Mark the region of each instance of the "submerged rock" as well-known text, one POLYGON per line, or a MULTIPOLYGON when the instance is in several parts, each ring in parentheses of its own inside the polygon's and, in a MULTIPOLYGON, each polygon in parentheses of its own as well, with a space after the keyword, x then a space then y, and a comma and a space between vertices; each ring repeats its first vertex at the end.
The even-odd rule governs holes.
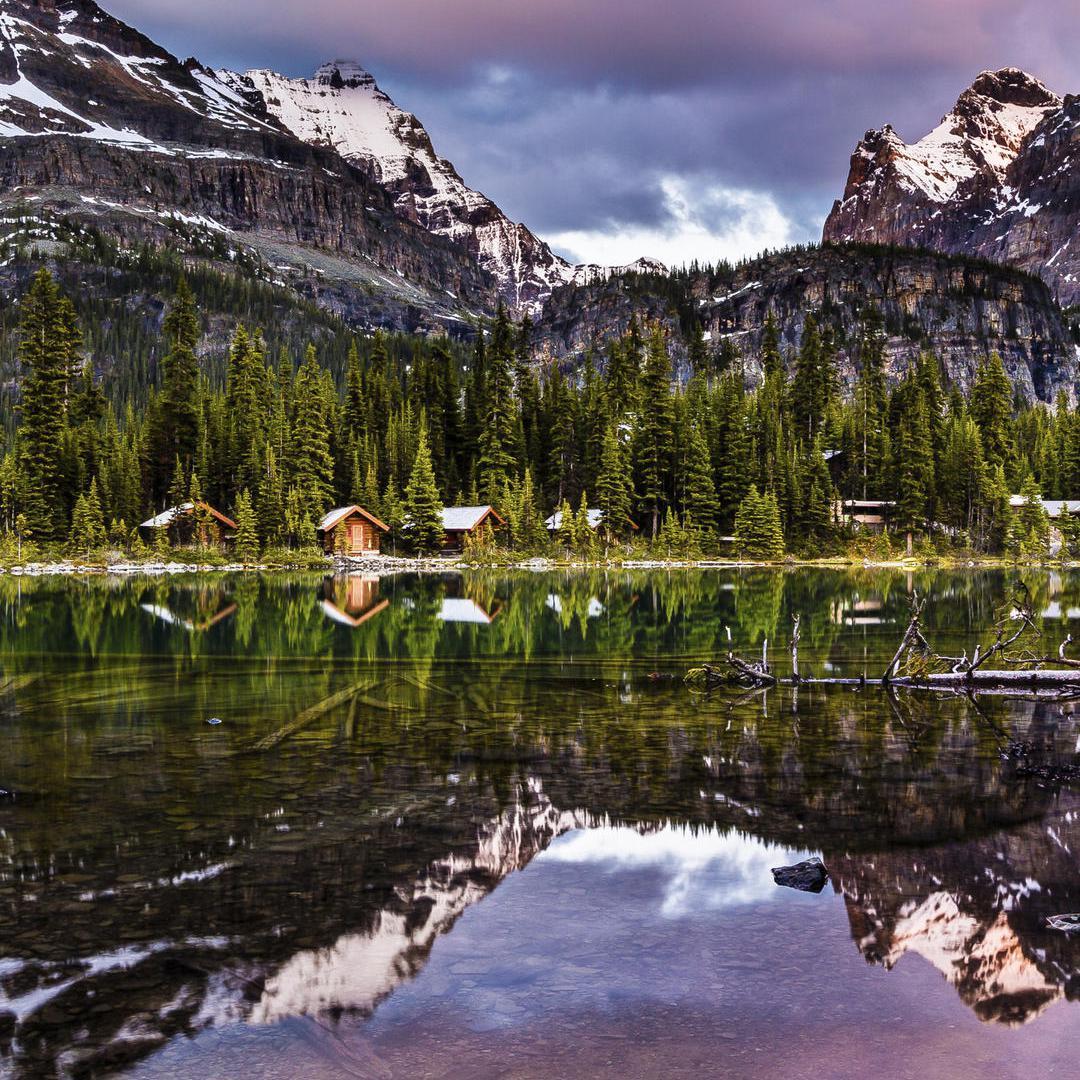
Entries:
POLYGON ((772 868, 775 883, 781 886, 793 888, 800 891, 818 893, 822 891, 828 879, 828 870, 819 858, 815 857, 791 866, 772 868))

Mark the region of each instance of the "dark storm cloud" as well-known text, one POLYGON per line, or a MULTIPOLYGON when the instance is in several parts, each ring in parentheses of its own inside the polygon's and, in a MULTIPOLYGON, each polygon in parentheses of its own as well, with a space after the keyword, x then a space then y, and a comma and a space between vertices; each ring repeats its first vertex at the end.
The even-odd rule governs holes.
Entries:
POLYGON ((306 74, 329 56, 356 56, 400 104, 421 116, 441 153, 455 161, 465 178, 543 234, 654 233, 686 224, 671 187, 703 200, 700 215, 715 222, 718 245, 749 196, 772 201, 790 226, 787 240, 813 237, 845 178, 849 153, 864 130, 890 121, 909 140, 926 133, 980 70, 1014 64, 1028 69, 1060 92, 1080 88, 1080 15, 1073 0, 937 0, 880 3, 861 0, 543 0, 309 0, 305 3, 233 0, 106 0, 106 6, 183 55, 193 53, 214 65, 274 67, 293 75, 306 74), (743 193, 726 202, 720 191, 743 193))

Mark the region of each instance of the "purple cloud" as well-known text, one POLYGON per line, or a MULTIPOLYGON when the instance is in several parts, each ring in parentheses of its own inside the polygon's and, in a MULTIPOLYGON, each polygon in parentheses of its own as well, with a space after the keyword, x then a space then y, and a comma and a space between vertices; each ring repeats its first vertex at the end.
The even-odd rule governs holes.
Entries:
POLYGON ((176 51, 219 66, 271 66, 293 75, 306 74, 330 56, 356 56, 400 104, 422 118, 441 153, 453 160, 464 177, 542 234, 598 234, 679 228, 670 180, 684 193, 710 192, 697 217, 748 198, 772 200, 790 225, 789 239, 815 239, 831 201, 842 189, 851 149, 864 130, 890 121, 909 140, 927 132, 981 69, 1021 65, 1061 93, 1080 88, 1080 18, 1073 0, 921 0, 876 5, 856 0, 681 0, 663 6, 650 0, 552 0, 524 3, 507 0, 309 0, 303 5, 247 0, 105 0, 107 7, 176 51), (723 190, 739 197, 716 199, 723 190))

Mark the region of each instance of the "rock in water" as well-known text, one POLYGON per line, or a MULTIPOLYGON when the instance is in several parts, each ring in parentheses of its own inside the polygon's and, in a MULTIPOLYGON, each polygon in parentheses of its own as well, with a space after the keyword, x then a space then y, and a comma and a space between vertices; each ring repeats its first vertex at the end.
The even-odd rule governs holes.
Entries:
POLYGON ((786 867, 772 868, 775 883, 781 886, 793 888, 800 891, 818 893, 822 891, 828 879, 828 871, 820 858, 814 858, 786 867))

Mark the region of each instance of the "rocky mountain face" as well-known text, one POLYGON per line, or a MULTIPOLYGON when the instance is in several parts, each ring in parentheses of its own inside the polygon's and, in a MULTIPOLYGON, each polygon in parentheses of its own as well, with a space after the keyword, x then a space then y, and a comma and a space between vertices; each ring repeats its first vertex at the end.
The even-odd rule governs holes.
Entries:
POLYGON ((1080 97, 1060 98, 1032 76, 1012 67, 981 73, 935 130, 909 146, 889 125, 866 134, 853 153, 843 198, 835 203, 823 230, 826 242, 856 241, 921 246, 946 252, 967 254, 1009 263, 1043 276, 1063 305, 1080 302, 1080 245, 1073 243, 1080 218, 1080 166, 1075 154, 1080 137, 1080 97))
POLYGON ((301 141, 255 100, 192 59, 183 63, 136 31, 103 12, 92 0, 1 0, 0 13, 0 209, 17 205, 42 214, 88 219, 126 241, 146 239, 176 243, 179 230, 225 240, 228 251, 252 253, 279 277, 317 277, 331 304, 360 321, 379 318, 404 328, 453 326, 492 308, 495 281, 464 248, 401 217, 392 196, 368 174, 328 147, 301 141))
POLYGON ((568 360, 627 330, 631 316, 667 320, 674 337, 684 340, 696 324, 703 328, 707 348, 716 356, 725 342, 739 350, 752 382, 760 379, 762 335, 767 317, 775 318, 790 363, 801 342, 806 315, 811 312, 835 333, 842 381, 848 383, 857 376, 855 328, 868 305, 877 306, 885 321, 888 376, 898 380, 923 349, 936 352, 949 381, 964 390, 970 386, 980 359, 998 351, 1018 390, 1030 400, 1052 401, 1059 390, 1075 394, 1076 354, 1073 331, 1044 283, 1032 275, 984 261, 881 246, 846 244, 793 250, 756 259, 734 268, 670 275, 628 275, 585 288, 566 288, 554 293, 537 328, 542 350, 552 359, 568 360))
MULTIPOLYGON (((391 194, 398 214, 431 232, 455 240, 497 279, 502 297, 513 310, 535 312, 556 287, 575 282, 581 284, 608 276, 612 270, 594 265, 570 265, 522 224, 511 221, 491 199, 467 186, 451 163, 437 154, 429 134, 417 117, 401 109, 378 87, 373 76, 354 61, 338 60, 325 64, 309 79, 291 79, 269 70, 220 73, 229 86, 261 112, 271 115, 300 139, 312 145, 331 147, 391 194)), ((641 260, 634 268, 664 269, 652 260, 641 260)))

